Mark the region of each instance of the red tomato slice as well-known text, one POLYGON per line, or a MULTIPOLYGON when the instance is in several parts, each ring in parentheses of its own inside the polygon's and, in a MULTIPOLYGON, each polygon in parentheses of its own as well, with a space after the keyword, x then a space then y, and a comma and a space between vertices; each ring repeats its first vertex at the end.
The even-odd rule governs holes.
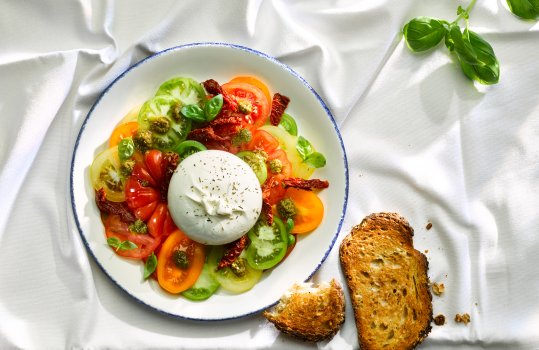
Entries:
POLYGON ((134 210, 148 205, 159 200, 160 196, 160 192, 154 188, 142 186, 135 176, 130 176, 127 181, 125 189, 126 201, 130 209, 134 210))
POLYGON ((245 106, 251 111, 246 114, 246 120, 248 124, 254 125, 255 128, 264 125, 269 117, 271 109, 271 102, 260 88, 251 84, 244 82, 236 82, 225 83, 222 87, 223 89, 229 97, 232 100, 240 106, 245 106))
POLYGON ((252 138, 250 142, 243 148, 253 151, 257 150, 261 150, 265 151, 268 155, 279 147, 279 141, 269 133, 263 130, 257 130, 252 133, 252 138))
POLYGON ((163 233, 164 225, 165 220, 168 212, 167 204, 163 203, 159 203, 150 218, 147 223, 149 233, 154 237, 158 237, 163 233))
POLYGON ((259 79, 255 77, 251 76, 237 76, 232 79, 231 82, 242 82, 247 83, 253 85, 257 87, 263 92, 266 97, 268 101, 272 101, 272 98, 269 89, 265 83, 264 83, 259 79))
POLYGON ((126 182, 125 191, 126 200, 127 204, 137 218, 144 221, 148 227, 149 236, 156 239, 162 236, 167 236, 177 228, 169 214, 168 207, 162 196, 161 190, 165 167, 163 163, 164 159, 162 152, 155 150, 149 150, 143 157, 139 157, 131 175, 126 182))
POLYGON ((145 182, 150 186, 154 187, 158 185, 157 184, 154 180, 148 169, 147 169, 142 162, 137 163, 134 168, 132 172, 132 176, 130 177, 133 177, 140 181, 145 182))
POLYGON ((279 148, 268 154, 268 163, 273 160, 279 160, 282 166, 282 169, 280 173, 281 174, 286 177, 292 176, 291 175, 292 171, 292 167, 290 161, 289 161, 285 151, 279 148))
POLYGON ((157 150, 149 150, 145 155, 144 159, 147 167, 152 177, 157 183, 161 182, 163 175, 163 170, 162 163, 163 155, 161 151, 157 150))
POLYGON ((163 224, 163 236, 167 236, 169 235, 174 231, 178 229, 171 217, 170 213, 167 209, 166 217, 163 224))
POLYGON ((267 191, 267 197, 269 205, 274 205, 278 203, 282 199, 284 198, 286 191, 281 181, 286 177, 282 174, 278 174, 268 178, 265 183, 263 187, 263 191, 264 195, 267 191))
POLYGON ((157 249, 161 242, 161 237, 154 238, 146 234, 140 234, 132 233, 129 229, 129 225, 121 220, 121 218, 117 215, 110 215, 104 222, 106 238, 114 237, 122 242, 127 240, 132 242, 137 245, 137 248, 127 250, 117 249, 119 250, 113 249, 115 253, 125 258, 140 259, 144 259, 157 249))
POLYGON ((152 215, 157 206, 158 202, 154 201, 144 206, 140 207, 139 207, 133 210, 134 215, 139 219, 143 221, 147 221, 152 215))

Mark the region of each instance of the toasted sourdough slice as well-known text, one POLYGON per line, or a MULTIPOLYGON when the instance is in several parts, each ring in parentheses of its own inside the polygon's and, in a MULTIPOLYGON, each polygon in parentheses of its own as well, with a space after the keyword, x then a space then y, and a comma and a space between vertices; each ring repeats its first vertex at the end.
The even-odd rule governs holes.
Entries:
POLYGON ((329 283, 325 282, 315 286, 311 283, 294 284, 280 300, 278 304, 271 310, 267 310, 263 314, 268 320, 274 324, 276 328, 283 332, 303 340, 311 342, 316 342, 331 338, 337 333, 345 318, 345 305, 344 294, 340 284, 333 279, 329 283))
POLYGON ((395 213, 376 213, 368 216, 345 237, 340 246, 340 260, 350 293, 361 350, 392 349, 413 349, 426 338, 431 329, 432 313, 432 297, 429 289, 428 270, 428 262, 425 256, 413 248, 413 229, 403 217, 395 213))

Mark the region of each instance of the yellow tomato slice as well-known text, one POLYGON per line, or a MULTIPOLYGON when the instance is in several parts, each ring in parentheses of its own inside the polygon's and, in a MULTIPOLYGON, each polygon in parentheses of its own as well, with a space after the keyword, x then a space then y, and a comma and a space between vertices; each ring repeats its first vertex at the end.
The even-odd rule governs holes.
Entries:
POLYGON ((285 198, 290 198, 294 203, 297 209, 297 213, 294 219, 294 226, 290 233, 302 234, 310 232, 317 228, 322 221, 324 214, 324 206, 317 194, 311 191, 293 188, 288 188, 285 194, 285 198))
POLYGON ((203 245, 190 239, 180 230, 176 230, 167 237, 160 250, 158 255, 157 274, 157 279, 160 286, 165 290, 174 294, 180 293, 191 287, 197 280, 202 270, 205 260, 205 249, 203 245))
POLYGON ((118 153, 118 147, 114 146, 103 151, 96 156, 90 168, 90 178, 94 189, 98 190, 102 188, 105 190, 106 197, 109 201, 118 202, 125 201, 125 195, 124 190, 126 179, 121 173, 120 169, 121 165, 118 153))
POLYGON ((135 135, 138 129, 138 122, 134 121, 118 125, 113 131, 109 140, 109 147, 116 146, 123 138, 131 137, 135 135))

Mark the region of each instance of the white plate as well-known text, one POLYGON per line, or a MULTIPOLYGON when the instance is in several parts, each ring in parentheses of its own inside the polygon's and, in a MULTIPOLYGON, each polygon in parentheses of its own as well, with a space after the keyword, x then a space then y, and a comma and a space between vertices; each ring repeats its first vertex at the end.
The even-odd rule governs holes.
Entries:
POLYGON ((341 227, 346 207, 348 190, 348 170, 344 147, 334 119, 329 110, 316 92, 296 73, 287 66, 266 54, 245 47, 218 43, 196 43, 167 49, 143 60, 128 69, 108 86, 91 109, 82 126, 75 146, 71 168, 71 197, 75 220, 82 238, 89 252, 104 272, 118 286, 135 299, 155 310, 177 317, 198 320, 223 320, 241 317, 259 312, 276 303, 284 292, 295 282, 308 280, 325 260, 333 246, 341 227), (325 205, 325 216, 321 225, 312 233, 300 237, 291 255, 275 269, 265 272, 261 281, 251 291, 238 295, 219 292, 204 302, 193 302, 181 297, 168 294, 160 289, 156 281, 142 281, 143 264, 118 257, 107 245, 89 177, 89 168, 95 155, 103 147, 118 121, 134 106, 142 103, 153 95, 160 84, 173 76, 188 76, 200 81, 212 78, 223 84, 236 75, 254 75, 267 82, 273 92, 277 91, 291 98, 287 112, 295 117, 298 124, 299 133, 311 141, 327 158, 327 165, 314 173, 313 177, 329 180, 330 188, 319 193, 325 205))

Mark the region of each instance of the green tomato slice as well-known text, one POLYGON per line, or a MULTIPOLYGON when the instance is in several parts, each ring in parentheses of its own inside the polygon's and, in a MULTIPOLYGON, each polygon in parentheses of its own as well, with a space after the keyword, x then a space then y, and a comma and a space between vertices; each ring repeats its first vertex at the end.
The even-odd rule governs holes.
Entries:
POLYGON ((103 151, 96 156, 90 168, 90 177, 94 190, 104 189, 106 197, 109 201, 118 202, 125 201, 125 195, 124 191, 126 179, 121 173, 121 164, 118 151, 118 146, 114 146, 103 151))
POLYGON ((201 273, 194 285, 185 291, 180 294, 190 300, 199 301, 206 300, 212 295, 213 295, 220 285, 211 272, 211 270, 216 268, 217 265, 214 263, 210 263, 208 260, 204 265, 201 273))
POLYGON ((247 263, 253 268, 259 270, 265 270, 273 267, 276 265, 283 259, 287 252, 289 240, 288 233, 285 226, 281 220, 275 217, 271 226, 263 221, 259 221, 248 233, 251 242, 247 250, 247 263))
POLYGON ((160 95, 152 98, 144 103, 140 110, 138 118, 139 130, 148 130, 152 132, 152 147, 163 151, 174 150, 186 138, 191 129, 191 121, 183 117, 180 112, 181 104, 174 98, 168 95, 160 95))
POLYGON ((171 96, 182 103, 182 105, 186 105, 195 104, 200 105, 202 101, 205 101, 206 94, 201 84, 190 78, 182 77, 177 77, 168 80, 161 84, 156 93, 156 96, 166 95, 171 96))
MULTIPOLYGON (((257 270, 250 267, 246 260, 245 249, 237 259, 238 264, 242 269, 234 269, 230 267, 226 267, 218 270, 216 268, 210 269, 213 276, 220 284, 224 290, 234 293, 242 293, 252 288, 260 279, 262 275, 262 270, 257 270)), ((211 263, 217 265, 224 253, 224 246, 214 246, 211 251, 208 260, 211 263)))
POLYGON ((297 136, 298 128, 297 130, 297 125, 293 117, 286 113, 284 113, 278 126, 282 128, 287 131, 290 135, 297 136))
POLYGON ((180 155, 181 159, 183 159, 193 154, 207 149, 203 144, 197 141, 193 140, 188 140, 181 142, 174 152, 178 153, 180 155))
POLYGON ((262 156, 254 152, 248 151, 242 151, 235 154, 251 167, 261 185, 266 181, 268 174, 267 170, 266 161, 262 156))

